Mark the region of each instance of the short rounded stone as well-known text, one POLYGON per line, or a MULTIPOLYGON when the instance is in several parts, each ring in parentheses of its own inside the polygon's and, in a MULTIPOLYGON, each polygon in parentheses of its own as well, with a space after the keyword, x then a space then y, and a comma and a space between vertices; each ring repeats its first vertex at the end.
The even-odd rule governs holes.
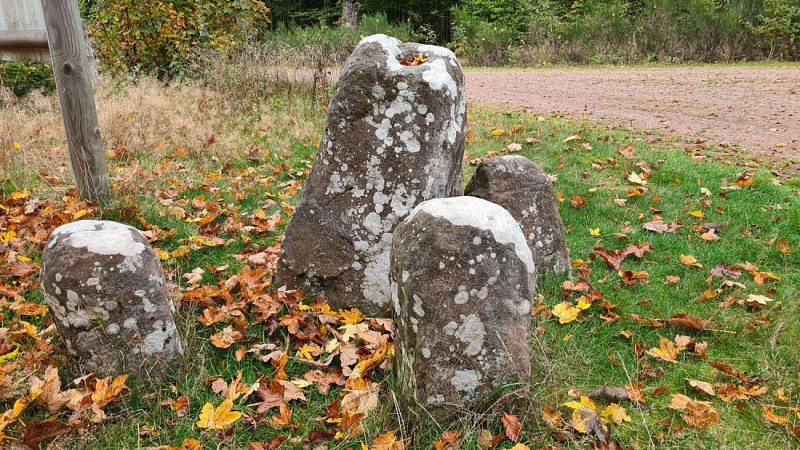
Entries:
POLYGON ((64 225, 54 230, 48 240, 42 259, 41 286, 49 310, 69 352, 81 366, 89 370, 110 373, 145 371, 150 375, 162 373, 169 361, 182 354, 183 350, 172 312, 174 308, 159 260, 145 237, 133 227, 112 221, 85 220, 64 225))
POLYGON ((530 326, 531 301, 535 287, 536 271, 530 251, 518 223, 503 207, 475 197, 454 197, 423 202, 396 228, 392 247, 390 273, 395 313, 396 363, 401 394, 405 401, 421 405, 437 418, 444 418, 461 408, 477 408, 487 400, 494 389, 510 380, 529 379, 531 375, 530 326))

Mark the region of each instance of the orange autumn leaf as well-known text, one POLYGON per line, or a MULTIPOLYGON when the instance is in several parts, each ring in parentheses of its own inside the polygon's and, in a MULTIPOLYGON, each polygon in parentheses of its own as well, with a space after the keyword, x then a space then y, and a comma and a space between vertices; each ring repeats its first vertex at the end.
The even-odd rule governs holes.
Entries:
POLYGON ((515 442, 518 440, 521 429, 521 423, 516 415, 514 415, 503 412, 501 419, 502 424, 503 424, 506 437, 513 442, 515 442))
POLYGON ((201 428, 216 429, 223 429, 237 421, 242 416, 242 412, 232 411, 233 404, 231 400, 225 399, 216 409, 211 403, 207 403, 202 407, 197 426, 201 428))
POLYGON ((783 425, 788 423, 789 416, 780 416, 773 413, 771 406, 766 405, 762 405, 763 411, 764 411, 763 415, 764 419, 770 422, 783 425))
POLYGON ((682 394, 675 394, 672 398, 668 408, 679 410, 684 412, 684 419, 688 425, 705 429, 711 424, 719 423, 719 416, 716 410, 710 402, 694 400, 682 394))
POLYGON ((125 384, 128 377, 128 374, 117 376, 110 384, 111 376, 97 381, 94 391, 91 395, 92 401, 100 408, 102 408, 110 403, 115 402, 123 390, 129 390, 125 384))
POLYGON ((242 339, 243 336, 241 332, 235 329, 231 326, 227 326, 221 331, 211 336, 210 340, 213 345, 218 348, 225 349, 229 348, 232 345, 242 339))
POLYGON ((453 430, 447 430, 443 432, 442 437, 438 440, 434 442, 434 446, 435 450, 454 450, 458 449, 457 442, 461 434, 459 431, 453 430))
POLYGON ((371 450, 404 450, 404 446, 402 441, 398 441, 394 431, 389 431, 377 437, 372 444, 371 450))
POLYGON ((710 383, 689 378, 686 378, 690 385, 695 388, 708 394, 709 395, 714 396, 715 394, 713 386, 710 383))

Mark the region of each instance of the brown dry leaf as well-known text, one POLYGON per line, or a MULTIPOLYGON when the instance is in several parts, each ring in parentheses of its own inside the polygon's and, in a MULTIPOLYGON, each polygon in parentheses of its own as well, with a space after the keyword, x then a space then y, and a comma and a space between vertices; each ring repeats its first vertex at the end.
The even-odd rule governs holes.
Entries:
POLYGON ((789 245, 788 239, 785 237, 781 237, 776 243, 776 247, 780 253, 787 254, 791 253, 792 249, 789 245))
POLYGON ((666 284, 673 285, 678 284, 681 280, 682 279, 678 276, 669 275, 665 277, 664 285, 668 285, 666 284))
POLYGON ((217 348, 226 349, 243 338, 243 334, 238 330, 234 329, 232 326, 228 326, 216 334, 212 335, 210 339, 212 344, 217 348))
POLYGON ((618 274, 621 278, 623 282, 626 286, 630 286, 635 284, 638 282, 642 284, 649 284, 649 274, 645 271, 635 271, 627 270, 618 272, 618 274))
POLYGON ((570 280, 566 280, 561 284, 561 288, 568 291, 581 292, 587 292, 590 287, 588 281, 584 279, 581 279, 577 282, 570 280))
POLYGON ((371 450, 404 450, 404 446, 402 441, 398 441, 394 431, 390 431, 378 436, 372 444, 371 450))
POLYGON ((485 429, 481 429, 477 442, 478 446, 483 450, 488 450, 492 449, 498 445, 505 438, 504 434, 493 435, 490 431, 485 429))
POLYGON ((434 442, 434 448, 437 450, 457 450, 458 448, 457 441, 461 434, 459 431, 451 430, 445 430, 440 439, 434 442))
POLYGON ((57 367, 49 366, 45 371, 43 380, 39 380, 36 376, 31 376, 31 386, 34 386, 41 391, 35 400, 36 403, 45 406, 50 413, 54 413, 61 409, 69 400, 70 396, 65 392, 61 392, 61 382, 59 378, 57 367))
POLYGON ((521 423, 515 414, 514 415, 503 412, 501 419, 506 437, 513 442, 515 442, 518 440, 521 429, 521 423))
POLYGON ((682 326, 699 330, 704 330, 707 326, 711 319, 706 319, 699 317, 689 315, 687 314, 679 313, 674 315, 669 319, 666 320, 669 324, 682 326))
POLYGON ((170 398, 161 402, 161 406, 168 406, 174 411, 175 411, 178 417, 184 417, 188 413, 189 403, 188 399, 184 394, 177 399, 172 399, 170 398))
POLYGON ((704 429, 710 425, 719 423, 719 417, 717 412, 710 402, 704 401, 694 400, 682 394, 674 394, 668 407, 674 409, 684 411, 684 419, 688 425, 704 429))
POLYGON ((561 412, 552 408, 548 403, 543 407, 542 418, 549 426, 556 428, 563 428, 562 416, 561 412))
POLYGON ((629 145, 624 147, 617 150, 620 155, 627 159, 634 159, 635 157, 635 149, 631 146, 629 145))
POLYGON ((285 404, 281 404, 279 407, 279 413, 271 417, 270 416, 269 425, 274 429, 280 429, 287 426, 291 426, 291 421, 293 413, 292 409, 285 404))
POLYGON ((585 198, 581 196, 576 195, 571 198, 570 205, 574 208, 579 209, 584 207, 588 204, 587 203, 585 198))
POLYGON ((717 241, 721 239, 718 235, 716 235, 715 231, 713 228, 700 235, 700 238, 706 241, 717 241))
MULTIPOLYGON (((64 433, 70 429, 69 425, 53 420, 48 420, 44 422, 40 422, 36 419, 28 421, 25 425, 25 431, 21 442, 30 449, 40 449, 42 441, 54 438, 64 433)), ((2 430, 0 430, 0 436, 2 436, 2 430)))
POLYGON ((695 388, 704 392, 712 396, 716 395, 715 394, 713 386, 707 382, 696 380, 690 378, 686 378, 690 385, 695 388))

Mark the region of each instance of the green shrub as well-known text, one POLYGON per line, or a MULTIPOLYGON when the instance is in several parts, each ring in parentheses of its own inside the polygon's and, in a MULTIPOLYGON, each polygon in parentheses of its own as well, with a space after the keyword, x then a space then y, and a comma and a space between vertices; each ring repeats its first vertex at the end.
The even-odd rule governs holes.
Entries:
POLYGON ((474 14, 464 7, 457 7, 452 10, 454 23, 453 28, 453 39, 450 46, 457 55, 471 65, 484 66, 501 66, 510 64, 514 62, 514 51, 515 46, 522 44, 520 32, 507 23, 499 21, 492 21, 474 14))
POLYGON ((104 68, 118 76, 147 74, 154 75, 161 79, 182 75, 203 49, 224 49, 241 44, 245 39, 264 30, 269 24, 269 9, 257 0, 98 0, 90 10, 88 25, 97 56, 104 68))
POLYGON ((41 90, 47 92, 54 90, 55 86, 55 82, 51 66, 50 64, 40 63, 25 63, 17 61, 0 61, 0 86, 9 87, 17 97, 23 96, 32 90, 41 90))
POLYGON ((762 13, 757 16, 755 23, 748 22, 747 26, 756 36, 760 45, 765 51, 769 59, 777 58, 782 59, 795 59, 800 58, 800 4, 795 0, 764 0, 764 8, 762 13))

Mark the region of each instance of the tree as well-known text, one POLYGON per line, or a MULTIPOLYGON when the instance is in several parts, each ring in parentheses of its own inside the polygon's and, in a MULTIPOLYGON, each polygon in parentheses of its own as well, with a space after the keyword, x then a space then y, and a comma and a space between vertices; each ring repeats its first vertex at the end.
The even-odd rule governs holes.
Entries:
POLYGON ((342 26, 346 28, 354 29, 358 28, 358 14, 360 6, 360 0, 342 0, 342 26))

